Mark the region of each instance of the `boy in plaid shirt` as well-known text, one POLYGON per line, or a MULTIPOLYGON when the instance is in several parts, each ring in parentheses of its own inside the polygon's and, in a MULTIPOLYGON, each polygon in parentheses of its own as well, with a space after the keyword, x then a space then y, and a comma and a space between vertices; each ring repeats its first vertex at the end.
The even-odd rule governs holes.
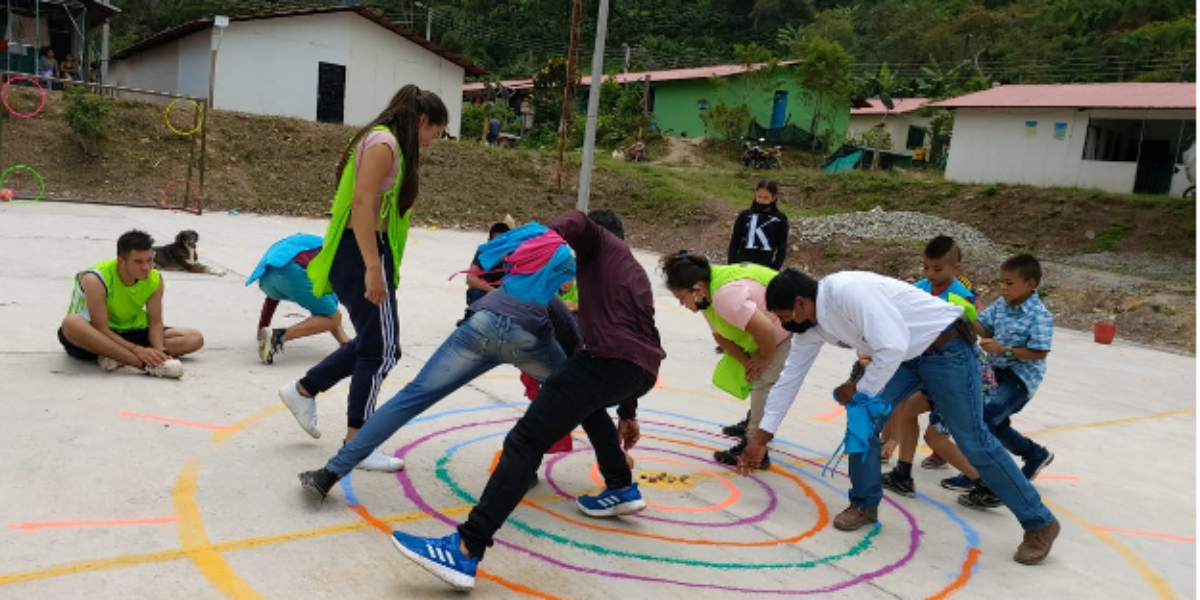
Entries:
MULTIPOLYGON (((1010 417, 1023 409, 1035 393, 1046 372, 1046 358, 1050 351, 1053 332, 1053 316, 1041 301, 1036 289, 1040 282, 1042 273, 1039 261, 1028 253, 1010 257, 1001 266, 1001 297, 979 315, 974 327, 981 338, 980 347, 988 353, 997 383, 985 397, 984 420, 989 429, 1008 451, 1023 460, 1022 473, 1031 481, 1054 460, 1054 454, 1021 434, 1011 424, 1010 417)), ((978 483, 972 491, 959 498, 959 503, 974 508, 989 508, 1001 503, 978 479, 975 473, 963 473, 978 483)))

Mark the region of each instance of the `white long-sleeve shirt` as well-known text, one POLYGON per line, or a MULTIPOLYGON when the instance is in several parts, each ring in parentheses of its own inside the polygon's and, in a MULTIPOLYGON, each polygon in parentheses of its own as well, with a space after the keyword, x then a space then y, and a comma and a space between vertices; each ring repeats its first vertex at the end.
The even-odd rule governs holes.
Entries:
POLYGON ((962 308, 946 302, 902 281, 867 272, 839 272, 819 280, 816 304, 816 325, 803 334, 794 334, 790 351, 780 377, 769 393, 759 428, 774 435, 799 391, 821 348, 826 342, 849 347, 870 355, 872 359, 856 389, 872 396, 878 395, 903 362, 921 355, 941 333, 962 314, 962 308))

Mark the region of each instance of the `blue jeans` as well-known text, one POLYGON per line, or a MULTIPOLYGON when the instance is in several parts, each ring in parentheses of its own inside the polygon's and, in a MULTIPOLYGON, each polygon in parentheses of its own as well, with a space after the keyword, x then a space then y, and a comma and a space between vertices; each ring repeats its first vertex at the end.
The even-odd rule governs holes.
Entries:
MULTIPOLYGON (((930 349, 920 356, 903 363, 879 395, 894 407, 921 387, 939 408, 944 422, 968 461, 977 469, 984 483, 1014 514, 1025 530, 1036 530, 1049 524, 1054 518, 1032 485, 1022 473, 1012 458, 985 425, 983 401, 978 363, 971 345, 958 336, 936 350, 930 349)), ((850 474, 852 486, 848 496, 852 505, 868 508, 876 508, 882 499, 879 438, 876 434, 870 438, 866 457, 855 455, 850 458, 850 474)))
POLYGON ((565 363, 566 358, 561 348, 551 335, 539 338, 520 327, 507 317, 480 310, 461 324, 433 354, 415 378, 373 414, 354 438, 341 449, 324 467, 340 476, 346 474, 409 421, 455 391, 498 365, 512 364, 542 382, 565 363))
POLYGON ((995 368, 995 373, 997 384, 985 397, 984 418, 989 429, 1007 450, 1014 455, 1027 459, 1040 447, 1014 429, 1009 418, 1023 409, 1030 399, 1025 383, 1012 370, 1004 368, 995 368))

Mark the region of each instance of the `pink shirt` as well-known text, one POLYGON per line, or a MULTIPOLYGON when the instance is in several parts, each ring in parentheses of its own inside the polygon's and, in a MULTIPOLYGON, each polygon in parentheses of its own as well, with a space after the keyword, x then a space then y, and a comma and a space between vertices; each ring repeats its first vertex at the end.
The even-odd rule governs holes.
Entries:
POLYGON ((360 141, 356 149, 354 157, 355 172, 356 178, 359 174, 360 159, 369 148, 382 144, 387 146, 391 149, 393 158, 393 166, 382 183, 378 193, 383 193, 390 190, 395 184, 399 169, 397 145, 397 140, 390 132, 382 131, 370 131, 360 141))
POLYGON ((712 298, 714 310, 719 316, 740 329, 745 330, 755 311, 759 311, 765 314, 773 325, 776 346, 792 334, 783 328, 778 318, 767 309, 765 298, 766 286, 752 279, 741 279, 729 282, 719 288, 712 298))

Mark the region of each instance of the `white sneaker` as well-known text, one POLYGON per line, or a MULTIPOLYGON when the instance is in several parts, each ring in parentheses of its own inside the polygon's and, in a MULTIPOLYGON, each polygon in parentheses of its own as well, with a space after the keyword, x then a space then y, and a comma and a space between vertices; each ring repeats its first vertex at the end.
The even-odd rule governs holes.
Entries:
POLYGON ((377 448, 354 468, 374 471, 395 472, 404 469, 404 461, 384 453, 381 448, 377 448))
POLYGON ((171 378, 178 379, 183 377, 184 373, 182 363, 177 359, 172 358, 165 361, 157 367, 154 368, 144 367, 144 372, 155 377, 166 378, 171 378))
POLYGON ((315 399, 302 395, 297 388, 298 382, 293 381, 286 384, 279 389, 279 396, 283 402, 292 413, 303 430, 314 438, 321 438, 321 433, 317 425, 317 416, 315 408, 315 399))
POLYGON ((100 367, 106 372, 112 372, 120 369, 125 366, 123 363, 107 356, 98 356, 97 361, 100 367))

